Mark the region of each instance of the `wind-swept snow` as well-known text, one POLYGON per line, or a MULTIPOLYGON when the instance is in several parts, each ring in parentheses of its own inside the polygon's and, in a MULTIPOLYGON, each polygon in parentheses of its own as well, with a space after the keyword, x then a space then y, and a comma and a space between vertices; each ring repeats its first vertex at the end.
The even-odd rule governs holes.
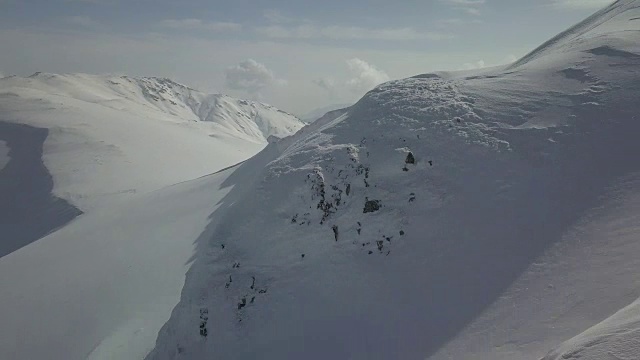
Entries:
POLYGON ((628 19, 640 16, 640 0, 617 2, 582 24, 512 66, 475 72, 426 74, 377 86, 342 116, 326 116, 294 135, 268 147, 260 155, 241 165, 227 180, 235 185, 213 216, 209 235, 199 238, 195 263, 188 273, 182 297, 148 359, 232 358, 237 359, 539 359, 560 343, 603 320, 640 296, 638 280, 640 245, 633 239, 640 222, 638 203, 638 122, 640 87, 640 24, 628 19))
POLYGON ((557 349, 549 353, 543 360, 561 360, 574 359, 589 360, 612 359, 640 359, 640 346, 639 342, 640 332, 640 299, 629 306, 624 308, 606 320, 563 344, 557 349))

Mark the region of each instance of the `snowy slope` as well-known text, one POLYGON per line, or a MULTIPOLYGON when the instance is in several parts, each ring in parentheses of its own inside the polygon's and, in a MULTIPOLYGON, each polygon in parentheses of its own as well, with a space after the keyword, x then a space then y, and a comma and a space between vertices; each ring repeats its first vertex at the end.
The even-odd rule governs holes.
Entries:
POLYGON ((0 121, 28 125, 50 130, 44 146, 44 161, 54 180, 54 194, 85 210, 108 198, 134 192, 144 192, 204 175, 246 159, 262 148, 270 136, 282 137, 293 133, 303 126, 297 118, 267 105, 228 97, 223 95, 208 95, 164 79, 86 75, 82 74, 64 75, 38 73, 27 78, 9 77, 0 80, 0 121))
POLYGON ((621 310, 606 320, 563 344, 557 349, 547 355, 543 360, 570 359, 596 360, 601 359, 636 359, 640 358, 640 344, 638 344, 638 338, 640 330, 640 300, 621 310))
POLYGON ((141 359, 152 349, 158 330, 167 320, 172 309, 179 300, 180 293, 193 251, 193 244, 209 221, 208 217, 219 205, 219 200, 231 189, 222 186, 230 171, 227 171, 150 193, 132 195, 127 201, 101 207, 84 215, 58 231, 0 259, 0 318, 0 359, 141 359))
POLYGON ((341 116, 321 119, 242 164, 226 181, 235 185, 215 212, 206 236, 199 237, 195 261, 188 274, 181 299, 147 359, 198 359, 202 358, 269 359, 540 359, 559 344, 610 316, 639 297, 640 245, 635 239, 640 222, 640 171, 637 115, 640 111, 640 0, 625 0, 619 1, 508 67, 477 72, 427 74, 378 86, 341 116))
POLYGON ((230 171, 200 178, 251 157, 267 145, 267 140, 292 134, 303 125, 298 119, 267 105, 216 95, 207 95, 163 79, 70 75, 37 74, 28 78, 9 77, 0 80, 0 289, 0 359, 141 359, 150 351, 160 328, 177 302, 193 252, 193 244, 209 222, 208 217, 229 188, 221 186, 230 171))

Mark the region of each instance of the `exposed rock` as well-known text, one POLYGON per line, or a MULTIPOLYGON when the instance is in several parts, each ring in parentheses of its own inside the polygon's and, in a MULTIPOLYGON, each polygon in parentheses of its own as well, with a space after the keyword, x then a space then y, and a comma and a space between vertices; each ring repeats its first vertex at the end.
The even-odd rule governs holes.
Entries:
POLYGON ((405 162, 407 164, 415 164, 415 158, 412 152, 409 152, 406 157, 405 162))
POLYGON ((363 211, 363 213, 375 212, 379 210, 381 208, 381 204, 380 200, 368 200, 368 198, 367 197, 363 211))

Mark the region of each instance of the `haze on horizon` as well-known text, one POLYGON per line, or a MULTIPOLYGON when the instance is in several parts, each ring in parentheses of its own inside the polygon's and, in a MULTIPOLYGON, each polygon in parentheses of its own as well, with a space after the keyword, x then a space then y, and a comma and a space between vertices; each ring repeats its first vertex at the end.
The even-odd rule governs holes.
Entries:
POLYGON ((507 63, 525 54, 547 39, 613 1, 607 0, 543 0, 534 2, 521 0, 457 0, 403 1, 401 5, 388 1, 313 1, 271 0, 258 3, 247 0, 229 1, 71 0, 0 0, 0 74, 26 76, 38 71, 57 73, 104 73, 167 77, 201 90, 260 100, 299 115, 329 104, 354 102, 374 86, 385 81, 431 71, 470 69, 507 63))

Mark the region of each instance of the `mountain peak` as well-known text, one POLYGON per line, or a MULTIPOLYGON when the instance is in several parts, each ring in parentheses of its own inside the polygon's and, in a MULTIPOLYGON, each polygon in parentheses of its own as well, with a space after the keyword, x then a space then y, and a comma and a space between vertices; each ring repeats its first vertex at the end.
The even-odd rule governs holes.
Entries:
POLYGON ((600 44, 637 48, 637 37, 633 32, 640 31, 640 0, 619 0, 598 11, 591 16, 547 41, 508 67, 511 69, 516 69, 550 55, 557 57, 562 55, 562 53, 578 49, 587 51, 600 44))

